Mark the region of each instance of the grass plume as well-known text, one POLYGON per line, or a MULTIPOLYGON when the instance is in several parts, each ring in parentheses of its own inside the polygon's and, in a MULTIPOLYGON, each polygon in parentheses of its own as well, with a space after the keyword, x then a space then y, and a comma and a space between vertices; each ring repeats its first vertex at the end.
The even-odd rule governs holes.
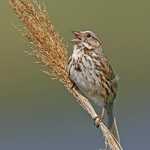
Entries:
MULTIPOLYGON (((67 62, 68 60, 67 49, 62 39, 59 34, 55 31, 54 27, 48 16, 46 9, 40 5, 37 1, 27 0, 10 0, 10 5, 11 7, 14 11, 23 24, 25 28, 24 36, 25 34, 25 36, 28 40, 34 47, 34 49, 32 49, 32 54, 40 63, 45 65, 47 69, 47 73, 52 75, 56 78, 63 83, 63 84, 68 90, 76 99, 76 100, 86 111, 91 117, 93 119, 98 116, 94 109, 87 99, 80 94, 73 85, 73 84, 69 78, 68 74, 66 70, 67 62)), ((99 120, 99 124, 102 132, 111 150, 122 150, 122 148, 120 144, 113 136, 108 129, 101 120, 99 120)))
POLYGON ((48 72, 50 72, 57 78, 68 86, 69 82, 71 84, 70 80, 68 79, 68 75, 65 68, 67 63, 68 58, 67 57, 67 51, 64 44, 63 43, 62 38, 60 38, 59 34, 55 32, 54 27, 50 20, 49 21, 46 9, 42 8, 37 2, 31 3, 31 1, 27 0, 10 0, 10 4, 11 6, 14 10, 17 15, 24 25, 26 29, 24 34, 27 38, 31 44, 35 46, 34 50, 32 51, 32 55, 36 57, 39 61, 39 62, 43 64, 49 68, 48 72))

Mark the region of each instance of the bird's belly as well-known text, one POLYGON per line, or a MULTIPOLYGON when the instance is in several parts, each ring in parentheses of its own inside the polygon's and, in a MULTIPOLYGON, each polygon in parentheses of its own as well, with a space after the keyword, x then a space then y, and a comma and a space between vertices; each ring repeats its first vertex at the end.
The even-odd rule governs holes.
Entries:
POLYGON ((90 69, 90 70, 87 69, 80 71, 77 70, 72 68, 72 70, 70 76, 71 80, 73 80, 76 85, 79 89, 82 94, 90 100, 95 102, 97 104, 102 106, 103 105, 101 100, 102 100, 100 93, 101 88, 100 85, 100 80, 97 76, 94 69, 90 69))

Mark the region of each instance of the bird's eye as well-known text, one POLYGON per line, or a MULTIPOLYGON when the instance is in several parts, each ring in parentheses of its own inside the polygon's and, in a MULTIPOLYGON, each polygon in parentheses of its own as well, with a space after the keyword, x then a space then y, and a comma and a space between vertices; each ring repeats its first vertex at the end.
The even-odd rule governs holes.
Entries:
POLYGON ((89 39, 91 36, 91 34, 88 33, 87 36, 89 39))

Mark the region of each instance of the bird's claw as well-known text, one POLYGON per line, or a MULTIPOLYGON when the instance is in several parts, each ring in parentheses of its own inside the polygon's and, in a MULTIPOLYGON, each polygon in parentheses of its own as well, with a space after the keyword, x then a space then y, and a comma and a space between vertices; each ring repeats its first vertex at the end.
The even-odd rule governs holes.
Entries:
POLYGON ((102 122, 102 119, 98 116, 94 118, 94 124, 98 129, 100 125, 100 122, 102 122))

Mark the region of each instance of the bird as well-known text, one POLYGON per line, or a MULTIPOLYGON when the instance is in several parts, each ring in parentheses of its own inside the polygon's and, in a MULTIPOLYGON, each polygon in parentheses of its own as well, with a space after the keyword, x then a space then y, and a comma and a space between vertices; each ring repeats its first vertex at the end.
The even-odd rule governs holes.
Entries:
POLYGON ((105 55, 103 49, 103 42, 97 35, 97 34, 91 31, 73 31, 74 38, 71 40, 73 43, 73 51, 71 56, 69 57, 68 62, 67 69, 70 80, 74 83, 74 85, 81 94, 86 97, 89 101, 93 102, 98 105, 97 106, 101 107, 102 112, 101 117, 102 118, 106 117, 106 125, 112 134, 118 141, 119 142, 120 140, 117 126, 115 117, 113 112, 114 102, 116 98, 118 87, 118 78, 113 69, 108 59, 105 55))

